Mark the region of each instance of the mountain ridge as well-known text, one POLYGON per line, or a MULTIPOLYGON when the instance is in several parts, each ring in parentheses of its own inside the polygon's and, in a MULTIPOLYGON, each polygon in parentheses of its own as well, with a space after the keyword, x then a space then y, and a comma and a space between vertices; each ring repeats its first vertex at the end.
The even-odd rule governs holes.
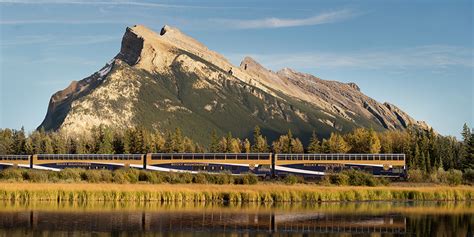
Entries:
POLYGON ((255 60, 246 56, 238 66, 234 66, 224 57, 177 29, 166 25, 157 33, 141 25, 127 28, 122 39, 120 51, 113 59, 97 72, 79 81, 74 81, 66 88, 54 94, 51 99, 45 119, 40 126, 48 130, 56 130, 60 129, 72 134, 84 134, 93 127, 101 124, 118 127, 141 126, 156 130, 167 130, 180 125, 185 127, 185 133, 192 133, 198 141, 200 136, 207 136, 212 128, 221 133, 231 132, 239 136, 248 137, 255 125, 259 125, 268 136, 277 136, 291 129, 297 134, 307 138, 315 129, 321 137, 327 137, 332 131, 346 132, 358 127, 369 127, 377 130, 404 129, 410 125, 429 128, 426 123, 417 121, 396 106, 387 102, 381 103, 365 95, 355 83, 346 83, 323 80, 312 75, 298 72, 292 69, 284 68, 276 72, 267 69, 255 60), (236 123, 235 118, 241 119, 236 123))

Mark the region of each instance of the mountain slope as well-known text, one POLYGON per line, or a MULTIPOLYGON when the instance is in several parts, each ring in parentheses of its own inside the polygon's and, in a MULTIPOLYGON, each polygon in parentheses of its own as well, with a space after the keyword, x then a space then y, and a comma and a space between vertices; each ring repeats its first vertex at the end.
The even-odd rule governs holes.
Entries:
POLYGON ((127 29, 122 40, 121 51, 108 64, 96 73, 78 82, 74 82, 67 88, 54 94, 51 99, 46 117, 40 126, 48 130, 56 130, 61 129, 73 134, 87 133, 91 127, 102 124, 118 127, 140 126, 155 130, 164 131, 180 127, 184 133, 198 141, 207 142, 211 130, 215 129, 221 134, 231 131, 236 136, 249 137, 255 125, 259 125, 267 136, 273 138, 291 129, 295 135, 307 139, 314 129, 322 137, 326 137, 333 131, 346 132, 358 127, 370 127, 377 130, 394 129, 403 129, 412 124, 417 126, 426 127, 424 123, 418 122, 392 104, 386 103, 382 104, 361 93, 357 85, 324 80, 289 69, 272 72, 247 56, 237 68, 222 56, 174 28, 165 25, 158 34, 143 26, 135 26, 127 29))

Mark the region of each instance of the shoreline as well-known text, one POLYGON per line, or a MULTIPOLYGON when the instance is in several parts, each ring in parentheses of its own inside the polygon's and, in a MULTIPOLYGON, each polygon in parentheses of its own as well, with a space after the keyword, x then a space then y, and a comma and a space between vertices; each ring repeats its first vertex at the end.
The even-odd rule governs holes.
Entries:
POLYGON ((467 201, 474 200, 474 186, 422 186, 418 187, 410 186, 381 186, 377 187, 355 186, 324 186, 308 184, 287 185, 282 184, 232 185, 197 184, 122 184, 96 183, 22 183, 14 182, 10 183, 0 182, 0 200, 9 201, 56 201, 60 202, 73 201, 83 202, 94 201, 122 201, 145 202, 151 201, 172 202, 238 202, 261 203, 294 203, 307 202, 311 203, 324 202, 369 201, 467 201))

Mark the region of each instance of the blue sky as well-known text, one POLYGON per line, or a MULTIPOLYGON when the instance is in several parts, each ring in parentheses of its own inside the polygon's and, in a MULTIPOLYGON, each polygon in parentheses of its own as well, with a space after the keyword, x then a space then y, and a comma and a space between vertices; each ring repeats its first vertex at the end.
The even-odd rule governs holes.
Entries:
POLYGON ((381 102, 388 101, 397 105, 418 120, 425 120, 442 134, 458 136, 464 121, 474 127, 473 94, 474 90, 473 27, 473 1, 339 1, 257 1, 253 0, 235 1, 153 1, 137 0, 133 1, 39 0, 0 0, 0 127, 19 128, 23 126, 29 131, 35 129, 45 116, 50 96, 55 92, 66 87, 73 80, 79 80, 92 74, 118 53, 122 36, 127 25, 142 24, 158 31, 165 23, 174 26, 202 42, 211 49, 220 52, 237 65, 245 55, 250 55, 273 71, 288 67, 315 75, 324 79, 357 83, 363 92, 381 102))

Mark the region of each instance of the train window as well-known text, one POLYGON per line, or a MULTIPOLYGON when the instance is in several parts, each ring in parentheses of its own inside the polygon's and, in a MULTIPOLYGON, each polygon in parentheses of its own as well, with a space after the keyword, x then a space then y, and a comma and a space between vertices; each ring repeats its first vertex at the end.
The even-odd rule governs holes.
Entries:
MULTIPOLYGON (((214 156, 216 160, 222 160, 226 159, 226 158, 225 154, 215 154, 215 156, 214 156)), ((227 156, 227 159, 232 159, 231 157, 227 156)), ((204 158, 207 159, 207 156, 204 158)))
POLYGON ((259 154, 249 154, 248 157, 249 160, 257 160, 259 158, 259 154))
POLYGON ((203 159, 204 155, 205 154, 194 154, 194 159, 201 159, 199 160, 203 159))
POLYGON ((367 160, 374 160, 374 157, 376 157, 371 155, 367 158, 370 158, 367 160))
POLYGON ((193 154, 191 153, 187 153, 189 154, 184 154, 182 155, 182 159, 189 160, 189 159, 193 159, 193 154))
POLYGON ((163 154, 162 157, 163 160, 171 160, 172 159, 172 155, 170 154, 163 154))

